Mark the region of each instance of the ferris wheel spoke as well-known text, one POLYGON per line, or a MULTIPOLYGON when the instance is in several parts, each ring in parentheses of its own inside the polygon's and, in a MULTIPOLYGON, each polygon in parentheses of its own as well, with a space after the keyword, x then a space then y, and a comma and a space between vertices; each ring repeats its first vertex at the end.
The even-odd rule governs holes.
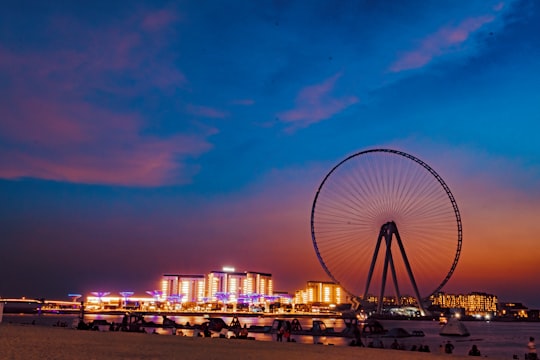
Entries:
POLYGON ((424 162, 406 153, 389 149, 371 149, 349 156, 331 169, 320 185, 313 203, 311 223, 313 244, 321 265, 331 278, 353 296, 362 295, 369 275, 371 278, 370 287, 379 292, 382 286, 383 266, 387 254, 386 246, 394 242, 390 251, 391 277, 396 280, 401 292, 413 290, 415 282, 422 297, 427 297, 445 285, 455 269, 461 249, 461 219, 454 197, 440 176, 424 162), (376 248, 377 236, 385 228, 384 242, 377 253, 376 248), (371 263, 374 267, 370 272, 371 263))

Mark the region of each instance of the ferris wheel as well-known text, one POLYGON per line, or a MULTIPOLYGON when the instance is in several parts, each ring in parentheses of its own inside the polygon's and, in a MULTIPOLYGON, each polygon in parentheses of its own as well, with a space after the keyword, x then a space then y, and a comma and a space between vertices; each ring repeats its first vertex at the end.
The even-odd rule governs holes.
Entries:
POLYGON ((333 167, 324 178, 315 195, 311 213, 311 229, 313 245, 321 265, 329 276, 354 298, 366 300, 371 296, 376 296, 378 304, 377 311, 381 313, 383 297, 388 296, 387 279, 391 278, 395 296, 399 300, 403 294, 414 296, 423 311, 422 301, 440 290, 450 279, 457 265, 462 245, 462 227, 461 218, 455 198, 444 181, 431 167, 421 160, 404 152, 390 149, 371 149, 354 154, 346 158, 333 167))

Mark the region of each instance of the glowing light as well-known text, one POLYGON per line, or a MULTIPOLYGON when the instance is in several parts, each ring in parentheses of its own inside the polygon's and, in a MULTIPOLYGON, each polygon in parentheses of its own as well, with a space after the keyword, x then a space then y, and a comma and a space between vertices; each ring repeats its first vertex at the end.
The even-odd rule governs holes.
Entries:
POLYGON ((68 295, 71 299, 72 297, 72 301, 75 302, 81 297, 82 297, 82 294, 72 293, 68 294, 68 295))
POLYGON ((160 299, 162 296, 162 292, 158 290, 155 290, 151 291, 146 291, 146 293, 152 296, 154 296, 153 297, 155 301, 160 301, 160 299))
POLYGON ((224 266, 222 270, 225 272, 235 272, 235 268, 233 267, 228 266, 224 266))

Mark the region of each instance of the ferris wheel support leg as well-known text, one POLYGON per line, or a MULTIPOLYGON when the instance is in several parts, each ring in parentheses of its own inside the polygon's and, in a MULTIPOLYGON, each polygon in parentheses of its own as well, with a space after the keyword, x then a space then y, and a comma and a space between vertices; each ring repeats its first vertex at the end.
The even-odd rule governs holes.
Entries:
POLYGON ((386 231, 385 232, 386 251, 381 284, 380 295, 378 299, 377 313, 381 314, 382 310, 384 294, 386 283, 389 262, 392 261, 391 246, 392 234, 385 225, 383 226, 386 231))
POLYGON ((368 274, 366 285, 363 297, 364 300, 367 300, 368 293, 373 274, 374 269, 378 255, 383 236, 384 236, 384 226, 383 226, 380 231, 377 241, 372 260, 368 274))
POLYGON ((396 294, 396 304, 398 304, 399 306, 400 302, 401 296, 398 284, 396 272, 392 254, 390 252, 390 267, 392 275, 393 281, 394 286, 396 294))
POLYGON ((398 245, 403 258, 406 269, 412 285, 414 290, 418 305, 423 315, 427 312, 424 309, 418 289, 411 267, 402 242, 396 225, 393 221, 392 224, 398 245))

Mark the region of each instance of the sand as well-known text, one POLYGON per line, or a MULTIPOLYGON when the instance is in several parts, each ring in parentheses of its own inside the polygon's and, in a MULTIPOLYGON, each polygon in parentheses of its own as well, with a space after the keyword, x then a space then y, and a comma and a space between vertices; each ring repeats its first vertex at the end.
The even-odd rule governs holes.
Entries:
POLYGON ((0 359, 86 359, 166 359, 237 360, 241 359, 272 360, 280 359, 295 360, 345 360, 356 359, 371 360, 420 359, 433 360, 444 358, 462 359, 466 357, 433 353, 423 353, 386 349, 372 349, 355 347, 278 342, 217 338, 199 338, 180 336, 147 334, 139 333, 83 331, 67 328, 9 324, 0 324, 0 359))

